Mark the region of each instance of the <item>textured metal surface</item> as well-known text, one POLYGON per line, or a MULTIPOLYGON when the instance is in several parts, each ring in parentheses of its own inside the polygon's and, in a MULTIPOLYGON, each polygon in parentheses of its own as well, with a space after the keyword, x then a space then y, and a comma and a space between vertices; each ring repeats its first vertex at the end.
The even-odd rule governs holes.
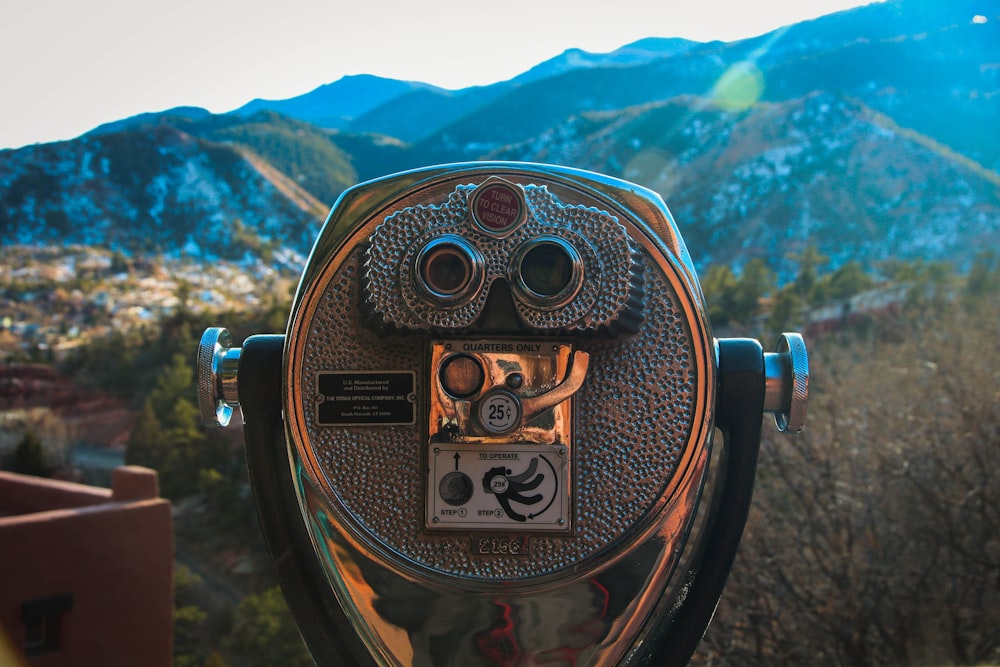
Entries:
MULTIPOLYGON (((234 407, 238 404, 238 400, 233 404, 226 400, 225 392, 222 385, 222 360, 231 349, 232 341, 229 332, 223 328, 207 328, 200 341, 197 354, 197 394, 202 423, 207 426, 227 426, 231 419, 234 407)), ((235 374, 228 382, 235 385, 235 374)), ((238 361, 239 350, 235 350, 235 355, 238 361)))
MULTIPOLYGON (((696 374, 691 334, 668 283, 647 273, 650 282, 646 308, 646 325, 638 335, 610 340, 594 339, 578 344, 591 355, 591 371, 577 398, 587 409, 578 415, 576 439, 576 497, 583 499, 576 508, 576 533, 572 538, 550 537, 533 539, 533 558, 501 561, 470 557, 468 536, 427 536, 423 528, 421 428, 347 429, 324 428, 315 423, 317 396, 314 390, 314 375, 323 371, 423 367, 426 351, 421 339, 397 337, 379 339, 357 328, 359 250, 340 270, 321 297, 304 348, 300 378, 309 443, 342 509, 376 540, 382 542, 412 561, 444 573, 496 581, 542 575, 571 567, 618 542, 659 503, 690 437, 694 415, 696 374)), ((426 395, 425 374, 418 373, 418 395, 426 395)))
MULTIPOLYGON (((797 433, 804 427, 807 409, 809 378, 808 354, 803 337, 797 333, 787 332, 780 335, 774 354, 765 355, 765 363, 775 357, 781 360, 780 393, 781 398, 779 404, 773 409, 766 403, 764 408, 773 411, 776 427, 780 432, 797 433)), ((767 372, 767 383, 770 388, 772 374, 767 372)))

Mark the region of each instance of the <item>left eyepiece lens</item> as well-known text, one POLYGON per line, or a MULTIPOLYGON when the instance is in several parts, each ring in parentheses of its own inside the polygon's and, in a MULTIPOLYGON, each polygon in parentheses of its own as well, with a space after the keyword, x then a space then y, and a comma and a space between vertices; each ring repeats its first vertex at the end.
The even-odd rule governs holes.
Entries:
POLYGON ((438 294, 450 296, 460 292, 466 288, 471 278, 472 269, 469 257, 458 248, 453 246, 441 246, 428 253, 423 259, 421 266, 421 277, 425 284, 438 294))
POLYGON ((429 242, 418 254, 416 260, 416 275, 418 284, 426 295, 436 302, 456 305, 469 301, 480 289, 483 277, 483 261, 477 250, 461 237, 444 236, 429 242))

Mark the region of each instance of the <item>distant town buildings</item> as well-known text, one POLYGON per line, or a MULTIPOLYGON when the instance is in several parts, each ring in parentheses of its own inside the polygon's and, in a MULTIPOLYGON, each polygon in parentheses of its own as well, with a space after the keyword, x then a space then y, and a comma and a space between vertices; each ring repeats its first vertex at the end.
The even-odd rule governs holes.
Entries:
POLYGON ((284 292, 289 298, 298 272, 266 266, 259 262, 243 264, 199 258, 182 259, 159 256, 128 261, 106 249, 83 246, 8 246, 0 249, 0 361, 13 358, 58 362, 82 345, 113 332, 123 333, 137 328, 156 326, 163 318, 184 308, 192 312, 259 309, 264 302, 284 292))

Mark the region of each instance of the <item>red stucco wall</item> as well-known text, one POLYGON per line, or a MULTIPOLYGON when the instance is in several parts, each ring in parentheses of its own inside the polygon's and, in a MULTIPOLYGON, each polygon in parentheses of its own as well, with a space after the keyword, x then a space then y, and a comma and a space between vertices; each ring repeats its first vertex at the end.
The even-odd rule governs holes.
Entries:
POLYGON ((127 466, 116 470, 112 491, 0 472, 0 625, 12 650, 22 650, 25 630, 20 608, 24 602, 62 595, 72 595, 72 609, 62 616, 56 651, 32 656, 25 664, 36 666, 170 666, 172 646, 172 579, 173 541, 170 503, 157 497, 155 471, 127 466))

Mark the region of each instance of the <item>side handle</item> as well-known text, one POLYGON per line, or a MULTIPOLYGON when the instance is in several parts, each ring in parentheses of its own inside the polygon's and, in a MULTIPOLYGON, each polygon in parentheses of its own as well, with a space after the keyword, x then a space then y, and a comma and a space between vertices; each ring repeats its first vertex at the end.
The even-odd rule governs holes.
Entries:
POLYGON ((263 536, 284 596, 311 654, 318 665, 352 667, 374 665, 369 653, 361 643, 338 603, 312 551, 311 542, 297 505, 282 417, 282 363, 284 335, 258 335, 245 339, 239 361, 239 403, 245 419, 244 434, 250 481, 263 536))

